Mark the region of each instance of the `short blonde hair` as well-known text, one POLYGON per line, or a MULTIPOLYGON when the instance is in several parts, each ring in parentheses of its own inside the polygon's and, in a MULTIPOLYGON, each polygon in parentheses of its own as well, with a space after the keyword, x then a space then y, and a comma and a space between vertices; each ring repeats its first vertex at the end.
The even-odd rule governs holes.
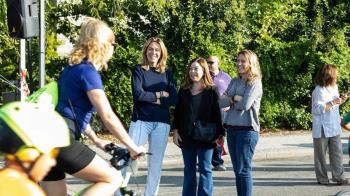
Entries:
POLYGON ((260 68, 260 64, 257 56, 253 51, 246 49, 238 53, 237 57, 242 54, 246 59, 249 63, 250 64, 248 77, 247 78, 246 80, 248 84, 252 84, 253 82, 257 80, 261 80, 262 76, 260 68))
POLYGON ((164 43, 161 38, 157 37, 151 37, 151 38, 147 40, 143 47, 143 52, 142 63, 141 61, 142 66, 149 66, 150 64, 148 61, 147 54, 147 50, 149 46, 152 42, 158 43, 160 46, 161 51, 161 55, 157 63, 156 68, 157 71, 162 73, 165 72, 166 68, 167 67, 166 62, 168 55, 167 50, 164 43))
POLYGON ((95 65, 101 65, 101 68, 107 70, 107 63, 110 57, 109 52, 111 49, 112 45, 115 41, 115 36, 113 32, 108 25, 104 22, 100 20, 94 18, 88 17, 84 22, 81 27, 79 39, 77 41, 70 55, 69 60, 69 65, 79 64, 84 59, 86 59, 95 65))
POLYGON ((184 89, 188 89, 192 87, 193 83, 193 82, 191 79, 189 74, 190 70, 192 64, 196 62, 202 67, 203 71, 203 76, 202 80, 205 88, 210 86, 214 86, 214 83, 212 78, 210 74, 209 68, 207 62, 204 58, 200 57, 191 61, 189 65, 187 66, 185 76, 185 80, 181 87, 184 89))

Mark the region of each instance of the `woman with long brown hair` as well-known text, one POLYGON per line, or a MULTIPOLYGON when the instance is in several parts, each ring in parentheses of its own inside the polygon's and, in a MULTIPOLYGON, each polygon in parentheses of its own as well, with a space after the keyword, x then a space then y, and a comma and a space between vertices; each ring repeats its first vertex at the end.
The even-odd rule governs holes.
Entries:
POLYGON ((204 58, 199 58, 192 61, 186 69, 185 80, 179 91, 179 100, 175 109, 173 127, 173 140, 175 144, 181 148, 184 162, 184 178, 182 195, 186 196, 201 195, 212 195, 213 189, 211 162, 212 158, 213 150, 216 146, 215 140, 224 134, 224 130, 222 126, 220 108, 218 103, 219 95, 211 77, 207 63, 204 58), (216 128, 213 132, 214 137, 212 141, 200 141, 192 137, 191 133, 193 129, 196 120, 216 124, 216 128), (197 187, 196 168, 197 158, 200 176, 197 187))

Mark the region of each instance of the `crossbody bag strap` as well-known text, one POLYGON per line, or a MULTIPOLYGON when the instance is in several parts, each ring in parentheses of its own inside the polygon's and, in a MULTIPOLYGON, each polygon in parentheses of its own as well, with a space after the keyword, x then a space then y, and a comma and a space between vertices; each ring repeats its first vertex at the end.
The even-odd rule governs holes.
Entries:
MULTIPOLYGON (((68 95, 68 93, 66 87, 64 87, 64 92, 66 96, 72 112, 74 120, 73 119, 75 131, 74 129, 73 132, 74 130, 75 140, 79 140, 83 142, 84 138, 80 132, 80 128, 75 112, 71 101, 68 95)), ((68 67, 68 69, 69 69, 67 74, 74 68, 72 67, 68 67)), ((64 86, 66 85, 64 81, 64 86)))
POLYGON ((80 132, 80 127, 78 123, 77 119, 73 106, 69 97, 68 98, 68 94, 67 96, 70 107, 71 108, 74 119, 75 128, 74 133, 76 141, 77 140, 83 140, 84 138, 84 136, 83 138, 80 132))

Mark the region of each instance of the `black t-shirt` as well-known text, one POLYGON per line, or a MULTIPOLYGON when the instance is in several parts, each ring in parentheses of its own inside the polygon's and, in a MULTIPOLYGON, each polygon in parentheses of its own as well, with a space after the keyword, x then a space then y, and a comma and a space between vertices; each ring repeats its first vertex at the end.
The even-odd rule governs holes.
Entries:
POLYGON ((201 92, 195 95, 192 95, 191 100, 192 111, 193 119, 192 119, 193 121, 197 119, 198 114, 199 110, 202 97, 203 92, 201 92))

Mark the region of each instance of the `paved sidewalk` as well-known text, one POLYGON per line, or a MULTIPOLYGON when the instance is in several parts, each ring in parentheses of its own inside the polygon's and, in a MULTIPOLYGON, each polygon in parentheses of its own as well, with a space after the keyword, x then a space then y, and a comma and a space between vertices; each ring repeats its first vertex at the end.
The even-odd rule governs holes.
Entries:
MULTIPOLYGON (((260 136, 256 149, 254 157, 254 160, 264 160, 286 158, 296 157, 307 156, 313 155, 313 143, 311 133, 306 133, 293 135, 275 136, 260 136)), ((167 164, 178 163, 180 160, 182 163, 182 156, 180 148, 173 144, 172 137, 169 137, 167 148, 165 153, 164 160, 163 164, 167 164)), ((343 149, 344 153, 347 153, 348 133, 344 132, 342 136, 343 149)), ((106 155, 94 146, 89 146, 95 150, 106 159, 109 157, 106 155)), ((142 167, 142 165, 146 164, 147 159, 141 159, 139 163, 142 167)), ((230 161, 229 155, 223 157, 224 160, 230 161)), ((227 150, 227 143, 225 140, 225 147, 227 150)), ((146 144, 146 150, 148 147, 146 144)))
MULTIPOLYGON (((254 194, 263 196, 286 195, 299 195, 303 196, 314 195, 333 195, 337 192, 347 187, 330 186, 321 186, 316 183, 313 165, 313 146, 311 132, 309 133, 292 135, 276 136, 260 136, 254 157, 254 194)), ((172 143, 172 139, 170 136, 168 144, 165 154, 159 196, 168 195, 181 195, 183 178, 183 164, 181 150, 172 143)), ((230 156, 223 156, 228 171, 220 172, 213 172, 214 191, 212 195, 236 195, 236 191, 234 187, 234 178, 230 156)), ((133 177, 129 183, 130 188, 136 190, 143 192, 147 176, 147 158, 141 158, 139 162, 140 166, 138 174, 133 177)), ((67 182, 70 193, 73 195, 89 185, 91 183, 69 176, 67 182)), ((343 133, 342 139, 344 155, 344 165, 348 167, 347 145, 348 141, 347 137, 348 133, 343 133)), ((106 159, 110 159, 110 156, 93 146, 90 146, 106 159)))
POLYGON ((311 134, 294 135, 278 136, 264 136, 260 137, 257 145, 254 157, 255 160, 268 159, 288 158, 292 157, 312 155, 313 153, 313 142, 312 138, 311 134))

